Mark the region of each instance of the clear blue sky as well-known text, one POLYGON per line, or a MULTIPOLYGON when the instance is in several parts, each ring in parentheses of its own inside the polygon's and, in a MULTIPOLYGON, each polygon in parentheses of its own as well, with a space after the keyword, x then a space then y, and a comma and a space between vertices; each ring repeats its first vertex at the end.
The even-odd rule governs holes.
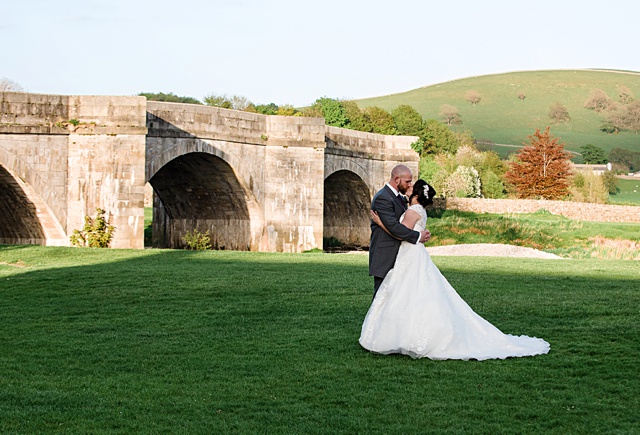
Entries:
POLYGON ((244 96, 254 103, 306 105, 323 96, 338 98, 365 98, 395 93, 465 77, 523 70, 587 68, 604 68, 640 71, 638 19, 640 15, 640 0, 585 1, 581 0, 439 0, 185 0, 179 1, 157 0, 0 0, 0 78, 10 78, 28 91, 38 93, 97 95, 132 95, 142 92, 168 92, 201 99, 208 93, 244 96))

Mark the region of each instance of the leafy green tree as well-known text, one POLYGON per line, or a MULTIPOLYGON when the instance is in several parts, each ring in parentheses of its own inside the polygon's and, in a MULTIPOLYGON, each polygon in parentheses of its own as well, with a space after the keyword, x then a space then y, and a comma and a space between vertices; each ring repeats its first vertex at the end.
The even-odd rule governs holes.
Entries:
POLYGON ((398 134, 412 136, 421 136, 424 132, 424 122, 422 117, 411 105, 400 105, 391 112, 396 128, 398 134))
POLYGON ((180 103, 199 104, 203 103, 192 97, 183 96, 179 96, 175 94, 171 93, 161 93, 163 92, 155 93, 148 93, 142 92, 137 95, 147 97, 147 100, 154 101, 171 102, 180 103))
POLYGON ((597 175, 592 172, 577 172, 573 177, 573 182, 570 191, 574 201, 580 202, 597 203, 603 204, 607 202, 609 194, 601 176, 597 175))
POLYGON ((359 131, 368 132, 373 132, 374 128, 370 118, 367 113, 364 109, 360 108, 356 102, 351 100, 343 100, 342 103, 346 110, 346 113, 349 120, 348 128, 359 131))
POLYGON ((588 144, 581 147, 582 154, 583 160, 585 164, 605 164, 608 160, 607 161, 605 150, 599 147, 595 146, 591 144, 588 144))
POLYGON ((293 116, 297 114, 299 112, 291 105, 286 104, 279 107, 278 108, 275 114, 277 115, 286 116, 293 116))
POLYGON ((275 115, 280 107, 274 103, 270 103, 268 104, 259 104, 255 106, 257 114, 258 113, 268 115, 275 115))
POLYGON ((482 159, 479 163, 477 167, 481 174, 487 172, 491 172, 501 179, 508 170, 508 165, 500 157, 495 151, 483 151, 482 154, 482 159))
POLYGON ((440 166, 436 160, 434 155, 430 154, 425 154, 420 157, 419 168, 419 178, 420 178, 430 183, 438 191, 439 191, 433 183, 433 181, 438 173, 445 170, 440 166))
POLYGON ((449 127, 435 120, 432 119, 425 122, 425 130, 419 141, 413 144, 412 143, 412 148, 420 154, 455 153, 460 145, 461 141, 459 136, 454 133, 449 127))
POLYGON ((320 113, 325 120, 326 125, 345 128, 349 123, 349 118, 348 120, 346 109, 340 100, 324 97, 323 97, 316 100, 311 107, 310 111, 305 112, 305 116, 308 116, 307 113, 320 113))
POLYGON ((640 170, 640 152, 638 152, 622 148, 616 147, 611 150, 608 158, 611 163, 616 165, 620 167, 626 171, 635 171, 640 170))
POLYGON ((619 185, 619 181, 614 172, 607 170, 601 176, 604 184, 606 188, 610 195, 616 195, 620 190, 619 185))
POLYGON ((204 103, 209 106, 218 107, 228 109, 232 109, 233 105, 230 99, 225 95, 220 95, 211 93, 204 97, 204 103))
POLYGON ((365 107, 365 112, 371 123, 373 127, 373 132, 375 133, 389 135, 395 135, 397 131, 393 117, 389 112, 377 106, 371 106, 366 108, 365 107))
POLYGON ((481 174, 481 187, 483 196, 487 198, 498 199, 504 198, 506 190, 504 185, 500 178, 493 171, 489 170, 481 174))

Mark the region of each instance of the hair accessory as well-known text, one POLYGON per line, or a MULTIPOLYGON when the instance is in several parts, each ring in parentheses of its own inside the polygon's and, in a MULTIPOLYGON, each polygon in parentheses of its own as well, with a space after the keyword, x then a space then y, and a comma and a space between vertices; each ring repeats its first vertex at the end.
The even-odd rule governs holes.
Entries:
POLYGON ((429 193, 428 193, 430 189, 428 184, 424 186, 424 196, 427 198, 425 199, 429 199, 429 193))

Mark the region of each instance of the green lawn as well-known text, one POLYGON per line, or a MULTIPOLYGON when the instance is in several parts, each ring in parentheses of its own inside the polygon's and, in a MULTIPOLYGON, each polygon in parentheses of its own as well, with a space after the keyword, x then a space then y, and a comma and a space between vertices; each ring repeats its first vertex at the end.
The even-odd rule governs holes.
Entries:
POLYGON ((629 179, 619 179, 619 187, 620 191, 615 195, 610 195, 609 203, 620 204, 625 204, 636 205, 640 204, 640 179, 633 180, 629 179))
POLYGON ((640 260, 640 253, 637 247, 640 242, 640 223, 625 223, 577 221, 543 211, 531 214, 520 214, 502 215, 485 213, 481 214, 451 210, 441 212, 430 211, 428 226, 433 235, 428 244, 433 246, 472 243, 500 243, 535 248, 569 258, 589 258, 594 257, 616 259, 633 259, 640 260))
MULTIPOLYGON (((636 98, 640 98, 640 73, 585 70, 550 70, 546 71, 529 71, 471 77, 428 86, 396 94, 357 100, 361 107, 376 105, 390 111, 402 104, 412 105, 426 119, 440 119, 441 105, 448 104, 458 108, 463 123, 455 129, 471 131, 477 140, 489 140, 497 144, 521 145, 529 142, 527 136, 533 134, 535 128, 543 129, 551 124, 551 133, 565 143, 568 150, 579 152, 582 145, 591 144, 609 151, 617 146, 640 152, 640 135, 632 132, 625 132, 617 134, 607 134, 599 131, 605 115, 583 108, 593 89, 603 89, 612 100, 619 101, 617 86, 627 86, 634 94, 636 98), (557 102, 564 103, 572 119, 568 124, 552 124, 549 117, 549 107, 557 102), (465 92, 475 89, 481 96, 480 104, 472 105, 465 100, 465 92), (520 91, 527 97, 522 102, 517 96, 520 91)), ((503 148, 495 150, 503 156, 511 150, 503 148)))
POLYGON ((537 357, 480 362, 415 360, 400 356, 376 356, 361 349, 356 341, 373 292, 365 255, 248 253, 223 251, 103 250, 24 246, 0 246, 0 343, 0 432, 7 433, 371 433, 635 433, 640 427, 637 366, 640 331, 638 262, 591 260, 519 260, 500 258, 435 257, 435 261, 457 290, 476 311, 507 333, 536 335, 551 342, 551 353, 537 357))

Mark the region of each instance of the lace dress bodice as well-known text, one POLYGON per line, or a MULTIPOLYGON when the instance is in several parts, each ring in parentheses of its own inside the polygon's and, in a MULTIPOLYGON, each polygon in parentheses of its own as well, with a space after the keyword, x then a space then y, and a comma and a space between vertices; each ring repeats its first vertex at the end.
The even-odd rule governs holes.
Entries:
MULTIPOLYGON (((415 204, 410 206, 409 206, 407 211, 410 210, 416 211, 420 215, 420 219, 415 223, 413 230, 422 232, 426 229, 427 215, 425 208, 419 204, 415 204)), ((404 219, 406 212, 401 216, 400 220, 401 224, 404 219)))

